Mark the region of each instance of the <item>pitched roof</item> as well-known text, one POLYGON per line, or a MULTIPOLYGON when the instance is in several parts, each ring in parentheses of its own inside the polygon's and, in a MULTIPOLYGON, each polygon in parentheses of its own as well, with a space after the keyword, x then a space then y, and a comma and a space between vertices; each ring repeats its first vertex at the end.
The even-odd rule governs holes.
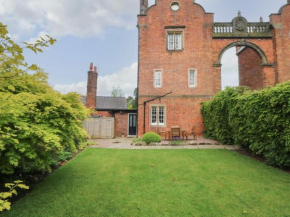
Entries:
MULTIPOLYGON (((103 110, 101 109, 108 110, 106 109, 118 110, 118 109, 122 110, 126 110, 127 108, 126 98, 124 97, 113 97, 101 96, 97 96, 97 103, 96 109, 103 110)), ((81 99, 84 105, 86 105, 86 96, 81 96, 81 99)))
POLYGON ((127 105, 125 97, 111 97, 101 96, 97 96, 97 109, 127 109, 127 105))

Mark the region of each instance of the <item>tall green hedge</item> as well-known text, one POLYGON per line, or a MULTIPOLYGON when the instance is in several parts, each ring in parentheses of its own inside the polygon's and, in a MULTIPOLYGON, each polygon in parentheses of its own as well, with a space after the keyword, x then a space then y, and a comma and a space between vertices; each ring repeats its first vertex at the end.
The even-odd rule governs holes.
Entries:
POLYGON ((202 108, 203 115, 206 128, 205 135, 206 137, 214 139, 219 141, 225 144, 234 144, 233 131, 229 121, 230 115, 229 116, 230 109, 234 107, 237 101, 237 97, 250 89, 243 87, 236 87, 234 88, 228 88, 224 91, 220 91, 212 101, 205 102, 202 108))
POLYGON ((290 167, 290 82, 286 82, 273 87, 255 91, 251 91, 243 87, 229 88, 217 94, 214 100, 204 103, 202 110, 206 129, 205 136, 227 144, 234 144, 249 148, 256 154, 264 156, 267 160, 269 164, 284 167, 290 167))

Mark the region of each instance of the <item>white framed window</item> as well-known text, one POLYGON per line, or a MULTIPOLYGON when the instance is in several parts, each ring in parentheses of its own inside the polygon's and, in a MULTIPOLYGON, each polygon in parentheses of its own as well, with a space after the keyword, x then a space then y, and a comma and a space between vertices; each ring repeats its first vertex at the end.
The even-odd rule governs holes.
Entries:
POLYGON ((166 110, 164 105, 152 105, 151 108, 150 115, 151 125, 156 126, 165 126, 165 122, 166 116, 165 118, 166 112, 166 110))
POLYGON ((182 50, 183 48, 183 32, 167 32, 167 49, 170 50, 182 50))
POLYGON ((162 70, 154 70, 154 87, 158 88, 162 87, 162 70))
POLYGON ((189 69, 188 72, 188 83, 190 88, 193 88, 197 86, 197 70, 195 69, 189 69))

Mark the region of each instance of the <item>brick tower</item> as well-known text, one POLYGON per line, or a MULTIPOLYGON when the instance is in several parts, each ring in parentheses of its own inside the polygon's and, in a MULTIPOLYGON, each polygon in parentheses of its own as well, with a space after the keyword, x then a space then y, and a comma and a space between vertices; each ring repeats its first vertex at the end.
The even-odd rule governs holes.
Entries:
POLYGON ((169 132, 174 125, 190 133, 194 128, 198 135, 202 135, 204 130, 203 118, 201 112, 201 104, 212 99, 221 89, 221 71, 223 54, 230 48, 238 47, 240 84, 256 89, 275 85, 275 84, 290 80, 290 0, 275 14, 271 14, 269 22, 264 22, 262 18, 255 22, 250 22, 240 13, 230 22, 214 22, 214 14, 206 12, 203 7, 192 0, 157 0, 155 5, 148 8, 148 0, 140 0, 140 13, 138 17, 139 42, 138 63, 138 135, 140 136, 149 131, 169 132))

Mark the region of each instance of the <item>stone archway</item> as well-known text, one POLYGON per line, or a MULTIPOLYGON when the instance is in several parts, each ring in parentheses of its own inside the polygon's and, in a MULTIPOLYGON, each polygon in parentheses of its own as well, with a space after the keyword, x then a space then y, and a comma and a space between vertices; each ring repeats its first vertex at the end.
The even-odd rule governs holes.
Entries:
POLYGON ((262 49, 258 46, 253 43, 249 42, 245 40, 241 41, 239 41, 233 42, 224 47, 220 52, 217 60, 216 65, 221 65, 221 61, 224 53, 229 49, 233 47, 242 46, 249 47, 256 51, 261 58, 262 62, 262 66, 267 66, 268 64, 268 60, 266 55, 262 49))
MULTIPOLYGON (((238 41, 233 39, 227 43, 224 42, 226 41, 215 40, 215 45, 218 45, 219 49, 215 49, 216 53, 213 60, 214 61, 213 66, 214 84, 213 89, 215 94, 221 90, 222 83, 221 82, 221 71, 222 63, 221 65, 222 58, 225 52, 231 48, 236 47, 247 47, 252 49, 257 55, 260 58, 261 62, 257 63, 260 68, 261 72, 259 73, 261 74, 260 79, 262 83, 260 86, 260 88, 274 85, 276 82, 276 77, 274 67, 275 69, 275 65, 270 63, 269 58, 266 53, 264 51, 259 45, 261 44, 259 40, 255 39, 250 39, 251 41, 244 39, 238 41), (256 43, 257 41, 258 45, 256 43)), ((272 58, 270 55, 270 59, 272 60, 272 58)))

